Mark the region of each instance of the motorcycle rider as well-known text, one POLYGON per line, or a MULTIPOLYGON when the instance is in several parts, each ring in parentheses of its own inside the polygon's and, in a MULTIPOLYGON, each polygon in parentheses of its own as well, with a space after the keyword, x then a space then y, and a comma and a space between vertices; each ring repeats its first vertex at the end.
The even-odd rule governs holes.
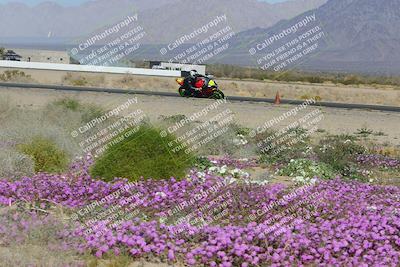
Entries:
POLYGON ((198 73, 197 70, 192 70, 189 72, 189 76, 186 77, 184 81, 184 85, 190 94, 194 94, 197 92, 201 91, 202 88, 197 88, 195 85, 198 78, 203 76, 198 73))

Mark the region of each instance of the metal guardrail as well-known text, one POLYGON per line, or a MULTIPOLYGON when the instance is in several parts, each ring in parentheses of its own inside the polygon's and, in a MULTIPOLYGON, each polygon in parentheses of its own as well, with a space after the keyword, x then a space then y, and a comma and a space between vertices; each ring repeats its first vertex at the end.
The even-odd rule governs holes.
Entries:
POLYGON ((138 68, 115 67, 97 66, 86 65, 64 64, 49 63, 33 62, 11 61, 4 60, 0 60, 0 67, 5 68, 31 69, 36 70, 68 71, 85 72, 103 73, 122 74, 144 75, 149 76, 177 77, 181 77, 181 71, 152 69, 138 68))

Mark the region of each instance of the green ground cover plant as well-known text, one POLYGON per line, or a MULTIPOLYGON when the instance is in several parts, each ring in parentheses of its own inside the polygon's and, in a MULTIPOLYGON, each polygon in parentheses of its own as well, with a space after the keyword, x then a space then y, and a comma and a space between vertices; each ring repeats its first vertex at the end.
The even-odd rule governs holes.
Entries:
POLYGON ((91 171, 92 175, 108 181, 116 177, 128 178, 132 181, 138 181, 141 177, 157 179, 169 179, 170 177, 181 178, 185 176, 187 169, 191 167, 194 162, 194 156, 191 154, 186 154, 184 150, 173 152, 168 145, 169 142, 174 142, 175 137, 169 134, 164 138, 160 136, 160 129, 147 125, 143 125, 135 129, 129 129, 117 136, 114 140, 121 140, 108 148, 101 157, 97 159, 91 171))

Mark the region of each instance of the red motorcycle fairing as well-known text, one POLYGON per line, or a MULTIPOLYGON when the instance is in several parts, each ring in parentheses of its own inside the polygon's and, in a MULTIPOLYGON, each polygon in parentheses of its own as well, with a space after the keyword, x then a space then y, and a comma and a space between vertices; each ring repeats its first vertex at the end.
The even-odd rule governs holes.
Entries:
POLYGON ((203 88, 204 84, 205 84, 205 80, 202 78, 198 78, 196 82, 195 83, 195 87, 198 88, 203 88))

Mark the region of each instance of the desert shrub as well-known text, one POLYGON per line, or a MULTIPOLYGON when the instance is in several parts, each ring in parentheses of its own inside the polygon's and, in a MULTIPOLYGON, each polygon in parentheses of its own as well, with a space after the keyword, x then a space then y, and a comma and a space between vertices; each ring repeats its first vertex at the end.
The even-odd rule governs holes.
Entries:
POLYGON ((135 83, 135 77, 133 77, 133 76, 129 74, 125 74, 119 81, 120 84, 124 86, 130 86, 135 83))
POLYGON ((305 78, 305 82, 306 81, 310 83, 323 83, 324 81, 324 79, 318 76, 309 76, 305 78))
POLYGON ((101 107, 94 104, 90 104, 82 103, 72 97, 50 102, 47 106, 41 109, 35 109, 31 110, 15 107, 9 107, 9 102, 5 99, 0 99, 0 110, 9 111, 5 112, 0 115, 0 143, 6 143, 10 141, 17 144, 26 144, 31 142, 35 137, 39 136, 51 140, 63 151, 68 155, 69 159, 73 159, 76 156, 81 156, 83 147, 80 143, 88 138, 89 135, 97 134, 98 132, 114 122, 118 117, 114 116, 110 118, 102 124, 98 124, 86 133, 74 138, 71 136, 71 132, 83 126, 88 122, 105 114, 107 111, 101 107), (8 105, 1 105, 3 102, 8 105))
POLYGON ((308 94, 304 94, 300 96, 300 99, 305 100, 311 99, 312 97, 308 94))
POLYGON ((80 73, 70 73, 72 72, 68 73, 62 78, 62 82, 66 84, 69 84, 75 86, 97 86, 104 85, 105 83, 105 76, 103 75, 96 75, 88 73, 84 74, 80 73))
POLYGON ((242 135, 244 136, 248 135, 251 131, 252 130, 251 128, 243 127, 242 126, 235 123, 231 123, 233 124, 230 124, 231 129, 238 135, 242 135))
POLYGON ((166 179, 173 177, 178 179, 184 177, 187 169, 191 167, 194 161, 193 155, 185 153, 184 149, 177 151, 173 151, 168 145, 171 141, 175 147, 180 145, 174 142, 176 138, 168 133, 163 139, 160 135, 160 129, 146 125, 142 125, 141 127, 129 129, 114 138, 110 143, 113 146, 109 146, 101 157, 97 159, 91 170, 91 174, 96 177, 100 177, 105 180, 109 181, 116 177, 128 178, 132 181, 136 181, 141 178, 166 179))
MULTIPOLYGON (((63 99, 52 102, 42 109, 36 109, 30 110, 14 107, 10 103, 6 97, 0 100, 0 150, 4 149, 4 144, 30 144, 35 137, 40 136, 53 142, 58 148, 66 153, 69 160, 77 156, 82 155, 82 147, 78 144, 88 136, 83 135, 78 138, 72 138, 71 132, 81 127, 86 123, 104 114, 106 111, 94 104, 82 104, 78 101, 74 99, 63 99)), ((20 173, 18 176, 34 174, 34 167, 30 172, 25 165, 25 161, 20 161, 18 156, 22 153, 16 146, 8 148, 14 151, 13 155, 2 167, 1 174, 20 173)), ((92 129, 93 134, 98 132, 98 128, 106 126, 101 125, 92 129)), ((114 118, 110 118, 109 121, 111 124, 114 118)))
POLYGON ((105 114, 107 111, 102 108, 102 107, 92 104, 84 104, 82 103, 78 100, 71 98, 64 98, 49 104, 62 109, 80 113, 81 121, 85 123, 88 122, 105 114))
POLYGON ((257 151, 260 156, 260 161, 267 163, 288 163, 291 159, 302 158, 306 157, 310 150, 310 143, 311 141, 305 129, 301 128, 291 128, 285 132, 281 132, 270 129, 256 136, 257 147, 257 151))
POLYGON ((211 141, 204 144, 198 150, 201 155, 230 155, 238 158, 255 156, 255 145, 253 142, 249 142, 250 139, 247 137, 249 129, 241 127, 234 123, 228 123, 221 125, 218 124, 218 122, 211 122, 210 126, 206 130, 214 128, 215 130, 210 134, 210 136, 219 131, 223 132, 216 136, 212 136, 211 141))
POLYGON ((367 136, 372 134, 374 133, 373 130, 370 129, 366 127, 361 127, 363 128, 357 129, 357 132, 356 130, 355 134, 360 135, 364 137, 368 137, 367 136))
POLYGON ((71 73, 68 73, 67 75, 63 77, 63 83, 72 84, 70 85, 77 86, 85 86, 89 84, 89 82, 86 77, 84 77, 80 75, 76 75, 71 73))
POLYGON ((316 162, 309 159, 292 159, 289 163, 278 171, 278 174, 293 177, 295 177, 296 182, 305 183, 309 182, 316 177, 324 179, 331 179, 335 177, 335 172, 333 168, 329 165, 321 162, 316 162))
POLYGON ((22 82, 31 82, 32 80, 31 76, 26 74, 25 73, 25 72, 18 70, 8 70, 1 74, 0 75, 0 81, 11 82, 9 81, 22 82))
POLYGON ((0 134, 0 142, 6 142, 11 141, 17 144, 23 144, 31 142, 31 140, 37 136, 41 136, 51 140, 61 149, 71 156, 75 155, 78 151, 79 147, 77 141, 73 140, 70 133, 82 124, 78 113, 54 107, 52 108, 47 108, 42 109, 26 110, 28 109, 14 108, 13 110, 5 119, 1 121, 0 134))
POLYGON ((200 170, 205 170, 213 166, 213 165, 210 160, 206 157, 202 156, 198 157, 196 157, 194 166, 200 170))
MULTIPOLYGON (((211 121, 205 126, 205 122, 197 121, 186 122, 183 126, 176 130, 175 134, 178 136, 185 136, 190 131, 196 129, 196 135, 204 135, 204 137, 199 138, 196 142, 204 141, 206 137, 210 137, 211 140, 200 145, 197 151, 200 155, 224 155, 229 154, 238 157, 248 157, 255 156, 253 145, 247 141, 247 136, 251 129, 249 129, 230 122, 226 122, 219 124, 215 121, 211 121), (214 133, 218 133, 218 131, 223 131, 223 133, 212 136, 214 133)), ((184 115, 178 114, 179 115, 167 116, 160 116, 159 126, 167 128, 188 118, 184 115)), ((192 141, 190 144, 194 144, 192 141)))
POLYGON ((33 159, 35 167, 34 168, 36 172, 61 172, 65 170, 67 166, 68 162, 68 158, 65 152, 58 148, 56 144, 51 140, 39 136, 34 138, 30 143, 25 144, 21 144, 17 146, 19 151, 29 156, 33 159))
POLYGON ((81 106, 80 102, 78 100, 70 98, 65 98, 58 100, 54 102, 55 105, 67 109, 74 111, 78 111, 78 110, 81 106))
POLYGON ((315 101, 322 101, 322 97, 318 95, 317 94, 314 98, 315 101))
POLYGON ((400 148, 391 146, 377 146, 370 148, 370 149, 369 153, 374 154, 374 153, 389 157, 400 158, 400 148))
MULTIPOLYGON (((355 84, 359 84, 362 83, 360 77, 356 75, 348 75, 344 77, 342 81, 342 84, 347 85, 355 84)), ((365 83, 367 83, 366 81, 365 83)))
POLYGON ((181 114, 177 114, 177 115, 168 116, 162 115, 158 118, 161 120, 165 122, 166 123, 176 123, 186 119, 187 117, 185 115, 181 114))
POLYGON ((346 176, 350 175, 349 174, 349 170, 353 169, 352 163, 353 164, 357 156, 364 153, 366 149, 362 146, 357 143, 355 137, 348 135, 339 135, 335 136, 329 136, 321 140, 318 145, 313 149, 320 161, 330 165, 337 171, 346 176))
POLYGON ((305 94, 299 97, 303 100, 315 99, 313 100, 317 101, 321 101, 322 99, 319 95, 313 96, 308 95, 310 94, 305 94))
POLYGON ((31 176, 34 172, 34 163, 32 159, 28 156, 18 152, 12 149, 8 149, 0 148, 0 178, 5 178, 14 179, 19 178, 23 176, 31 176))
POLYGON ((93 104, 88 104, 84 106, 80 112, 81 112, 81 120, 86 123, 87 122, 89 122, 96 118, 98 118, 105 114, 107 111, 101 107, 93 104))
POLYGON ((72 85, 75 86, 83 86, 88 85, 88 80, 87 82, 86 78, 81 78, 83 79, 78 79, 71 81, 72 85))

